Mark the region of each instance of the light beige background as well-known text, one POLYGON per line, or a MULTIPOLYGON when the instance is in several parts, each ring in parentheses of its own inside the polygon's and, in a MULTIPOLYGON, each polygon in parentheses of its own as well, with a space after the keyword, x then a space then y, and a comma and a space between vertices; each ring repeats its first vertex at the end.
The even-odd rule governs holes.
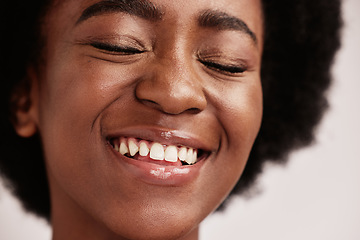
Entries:
MULTIPOLYGON (((337 57, 333 71, 335 82, 329 92, 331 107, 318 131, 318 140, 314 146, 294 153, 291 157, 291 161, 285 166, 269 166, 259 181, 259 188, 263 190, 260 195, 248 201, 240 198, 234 200, 225 213, 211 215, 203 224, 201 230, 201 240, 217 240, 221 239, 234 240, 242 239, 247 240, 261 240, 265 239, 288 240, 340 240, 360 240, 360 143, 358 135, 360 134, 360 0, 344 0, 345 27, 343 31, 343 46, 337 57)), ((0 185, 0 240, 21 240, 25 239, 50 240, 51 236, 51 231, 44 221, 37 219, 31 215, 23 213, 19 204, 0 185)))

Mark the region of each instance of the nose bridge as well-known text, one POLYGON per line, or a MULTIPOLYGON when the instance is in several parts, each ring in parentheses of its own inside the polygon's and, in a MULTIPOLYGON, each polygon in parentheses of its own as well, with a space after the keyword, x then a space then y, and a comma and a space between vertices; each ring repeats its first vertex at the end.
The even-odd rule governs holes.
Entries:
POLYGON ((153 81, 158 84, 162 85, 163 89, 174 96, 177 96, 177 98, 185 97, 189 95, 199 87, 200 83, 196 76, 192 71, 190 67, 186 65, 185 61, 174 57, 170 61, 166 61, 158 65, 157 69, 154 73, 154 77, 153 81))
POLYGON ((169 114, 178 114, 190 110, 202 111, 206 106, 206 99, 203 90, 202 83, 190 63, 186 61, 186 57, 175 53, 171 54, 168 52, 166 57, 159 58, 154 62, 153 66, 148 74, 142 81, 138 83, 136 90, 136 97, 143 103, 169 114))

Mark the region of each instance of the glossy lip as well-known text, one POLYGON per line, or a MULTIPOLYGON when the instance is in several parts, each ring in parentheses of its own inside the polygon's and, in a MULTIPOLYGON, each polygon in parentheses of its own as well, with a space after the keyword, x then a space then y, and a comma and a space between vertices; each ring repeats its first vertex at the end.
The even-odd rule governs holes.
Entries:
POLYGON ((107 138, 108 145, 115 159, 125 170, 144 182, 149 184, 163 186, 180 186, 194 181, 198 176, 201 169, 209 158, 217 151, 215 150, 208 145, 185 133, 176 130, 156 129, 146 128, 148 129, 136 128, 127 129, 114 133, 108 135, 107 138), (202 159, 194 165, 176 166, 159 165, 159 164, 143 161, 133 159, 122 155, 115 150, 110 143, 108 139, 120 137, 127 137, 132 137, 157 142, 168 145, 181 145, 194 148, 195 149, 201 149, 210 153, 205 159, 202 159))

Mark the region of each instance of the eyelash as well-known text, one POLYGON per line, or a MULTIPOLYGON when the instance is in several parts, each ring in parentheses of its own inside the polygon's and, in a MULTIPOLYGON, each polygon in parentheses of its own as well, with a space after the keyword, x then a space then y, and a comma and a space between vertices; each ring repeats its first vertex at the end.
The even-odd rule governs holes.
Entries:
MULTIPOLYGON (((145 51, 140 50, 136 48, 130 47, 122 47, 115 45, 106 43, 94 42, 95 43, 90 43, 91 46, 100 50, 102 50, 111 53, 115 55, 131 55, 144 53, 145 51)), ((209 61, 205 61, 199 60, 199 62, 203 64, 205 66, 216 71, 229 74, 237 74, 245 72, 247 70, 246 67, 233 66, 229 65, 224 65, 209 61)))
POLYGON ((116 55, 130 55, 144 53, 145 51, 140 50, 136 48, 130 47, 121 47, 116 45, 104 43, 100 43, 96 42, 89 44, 93 47, 116 55))
POLYGON ((229 74, 233 74, 242 73, 246 71, 247 70, 246 67, 242 67, 236 66, 227 65, 219 64, 214 62, 208 61, 200 61, 202 64, 211 69, 214 69, 215 71, 224 72, 229 74))

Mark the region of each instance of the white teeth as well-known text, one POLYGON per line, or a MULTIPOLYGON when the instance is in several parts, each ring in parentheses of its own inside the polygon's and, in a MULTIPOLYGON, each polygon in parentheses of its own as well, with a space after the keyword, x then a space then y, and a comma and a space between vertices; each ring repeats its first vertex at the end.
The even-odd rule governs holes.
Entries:
POLYGON ((177 162, 178 156, 177 151, 177 147, 173 146, 168 146, 165 151, 165 160, 171 162, 177 162))
POLYGON ((139 151, 139 147, 137 145, 135 140, 133 139, 129 139, 128 143, 129 147, 130 154, 131 156, 135 156, 138 151, 139 151))
POLYGON ((155 160, 164 160, 164 149, 162 145, 158 143, 154 143, 151 148, 150 151, 150 158, 154 159, 155 160))
POLYGON ((149 147, 147 147, 151 144, 144 140, 139 141, 133 138, 125 139, 127 138, 121 138, 120 140, 116 140, 113 145, 115 150, 119 152, 123 155, 128 154, 133 157, 138 153, 143 157, 149 156, 152 160, 164 160, 168 162, 177 162, 178 160, 183 161, 191 165, 197 162, 197 151, 192 148, 188 148, 183 146, 178 149, 178 146, 172 145, 165 147, 159 143, 153 143, 150 150, 149 147))
POLYGON ((185 161, 186 160, 187 152, 187 148, 185 147, 181 147, 179 152, 178 155, 178 156, 181 161, 185 161))
POLYGON ((126 142, 121 141, 120 147, 119 150, 120 154, 124 155, 129 152, 128 148, 125 143, 126 142))
POLYGON ((194 164, 197 160, 197 151, 195 150, 193 151, 192 164, 194 164))
POLYGON ((140 142, 140 146, 139 155, 142 156, 147 156, 149 152, 149 149, 146 143, 144 142, 140 142))
POLYGON ((192 164, 193 154, 193 150, 194 149, 190 148, 187 153, 186 160, 185 160, 188 164, 192 164))

